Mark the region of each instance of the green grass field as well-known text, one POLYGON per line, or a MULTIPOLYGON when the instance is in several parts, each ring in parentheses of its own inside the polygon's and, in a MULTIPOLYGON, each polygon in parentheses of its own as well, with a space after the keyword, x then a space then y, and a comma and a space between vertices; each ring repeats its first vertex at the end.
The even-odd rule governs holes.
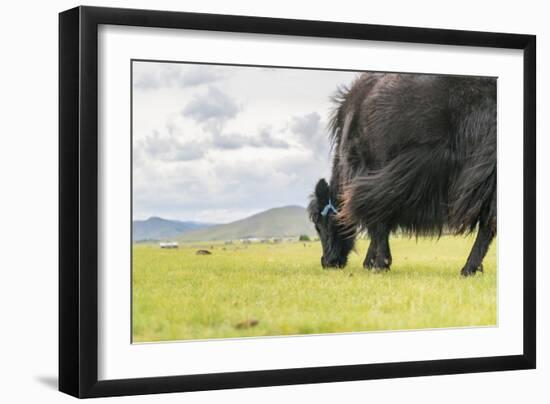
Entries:
POLYGON ((496 241, 492 246, 484 262, 484 273, 468 278, 460 277, 459 272, 466 259, 474 237, 443 237, 438 240, 393 237, 390 241, 394 260, 391 272, 373 273, 361 267, 368 245, 368 240, 359 240, 345 270, 323 270, 320 265, 321 247, 319 242, 270 244, 234 245, 191 243, 174 250, 162 250, 156 245, 133 245, 133 342, 151 342, 177 340, 370 331, 495 325, 497 316, 496 241), (195 255, 198 248, 208 248, 213 255, 195 255))

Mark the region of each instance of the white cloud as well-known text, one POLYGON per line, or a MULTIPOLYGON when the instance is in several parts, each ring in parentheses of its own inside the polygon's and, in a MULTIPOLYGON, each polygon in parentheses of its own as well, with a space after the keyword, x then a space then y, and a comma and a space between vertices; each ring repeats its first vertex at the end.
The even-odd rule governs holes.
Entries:
POLYGON ((311 147, 316 153, 328 153, 329 148, 329 144, 327 141, 328 132, 327 131, 327 125, 321 120, 321 116, 316 111, 305 115, 292 117, 290 125, 290 129, 297 137, 300 142, 307 147, 311 147))
POLYGON ((198 86, 205 84, 210 84, 224 79, 223 72, 205 65, 185 65, 186 69, 182 69, 180 65, 176 63, 171 63, 135 62, 133 72, 133 81, 135 90, 158 90, 164 88, 182 88, 198 86))
POLYGON ((196 94, 191 101, 186 105, 182 111, 182 115, 194 119, 197 123, 204 124, 213 123, 222 124, 226 121, 236 116, 240 109, 234 100, 215 87, 209 85, 207 92, 203 94, 196 94))

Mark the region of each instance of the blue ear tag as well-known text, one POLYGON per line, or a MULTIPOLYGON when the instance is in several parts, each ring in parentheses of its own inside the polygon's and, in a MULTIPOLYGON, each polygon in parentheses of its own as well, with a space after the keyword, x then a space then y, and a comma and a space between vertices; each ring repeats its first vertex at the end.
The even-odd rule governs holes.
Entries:
POLYGON ((336 209, 332 204, 330 198, 329 201, 327 205, 325 206, 321 212, 322 217, 326 217, 329 213, 331 211, 336 214, 338 213, 336 209))

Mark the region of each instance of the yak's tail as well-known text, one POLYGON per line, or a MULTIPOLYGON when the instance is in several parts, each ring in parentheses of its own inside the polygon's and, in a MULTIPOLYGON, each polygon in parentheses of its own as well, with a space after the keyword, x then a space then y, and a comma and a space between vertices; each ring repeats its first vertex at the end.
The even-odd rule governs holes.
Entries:
POLYGON ((451 204, 449 226, 459 233, 469 233, 475 230, 478 223, 486 225, 496 217, 496 193, 497 187, 496 144, 487 139, 486 144, 479 148, 477 153, 471 157, 454 182, 451 191, 451 204))
POLYGON ((448 185, 456 164, 447 146, 442 146, 435 148, 428 146, 414 148, 399 155, 379 170, 367 172, 355 177, 343 188, 341 209, 338 215, 341 224, 347 229, 349 234, 382 225, 388 226, 393 230, 398 224, 405 233, 417 235, 431 235, 440 236, 448 216, 448 185))

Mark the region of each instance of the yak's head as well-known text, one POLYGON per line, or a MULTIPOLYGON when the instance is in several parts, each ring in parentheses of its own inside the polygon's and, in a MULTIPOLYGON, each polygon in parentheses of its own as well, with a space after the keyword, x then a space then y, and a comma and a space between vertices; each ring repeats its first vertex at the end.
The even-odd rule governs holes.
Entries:
POLYGON ((322 244, 323 254, 321 258, 321 263, 323 268, 336 267, 345 267, 348 255, 354 244, 354 239, 346 235, 343 228, 336 218, 337 210, 337 205, 336 196, 331 194, 331 191, 325 179, 320 179, 317 184, 308 207, 309 217, 314 224, 322 244))

